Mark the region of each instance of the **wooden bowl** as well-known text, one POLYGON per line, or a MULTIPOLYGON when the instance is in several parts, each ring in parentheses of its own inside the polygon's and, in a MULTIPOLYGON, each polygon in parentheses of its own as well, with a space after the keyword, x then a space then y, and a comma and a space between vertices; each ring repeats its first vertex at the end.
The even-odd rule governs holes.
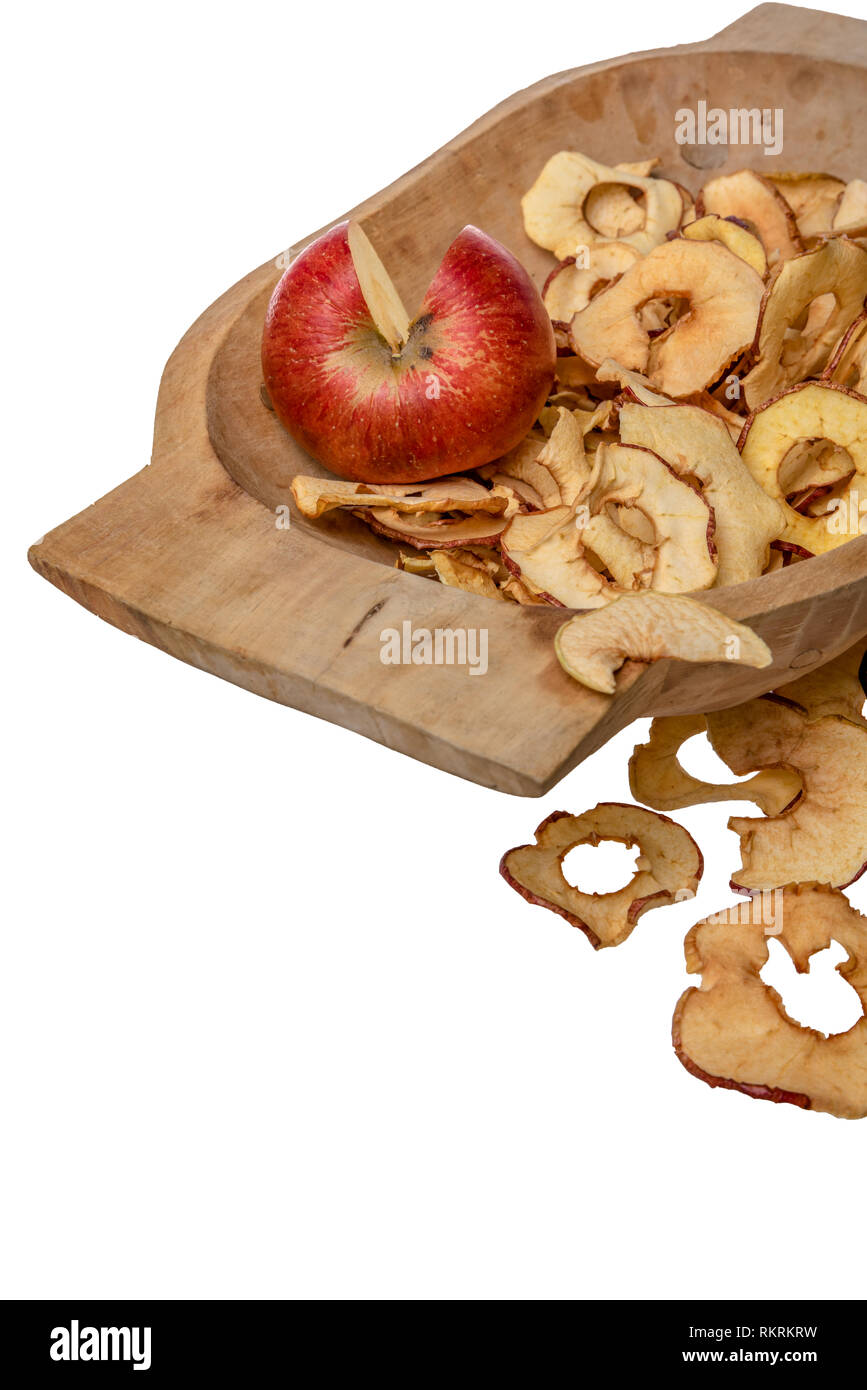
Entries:
MULTIPOLYGON (((166 367, 159 392, 152 465, 49 534, 29 554, 36 571, 101 617, 171 654, 255 692, 330 720, 440 768, 510 793, 539 795, 637 715, 695 712, 725 707, 771 689, 838 654, 867 632, 867 538, 857 538, 830 554, 743 584, 698 596, 753 626, 771 646, 776 660, 767 670, 667 662, 623 667, 614 697, 596 695, 567 678, 554 658, 553 638, 564 611, 494 603, 393 569, 395 550, 349 516, 309 524, 292 509, 291 527, 281 528, 273 509, 290 502, 288 486, 295 473, 322 471, 291 439, 260 399, 259 338, 267 302, 282 270, 269 261, 226 292, 187 332, 166 367), (382 665, 380 633, 408 622, 415 628, 486 628, 488 635, 488 673, 475 679, 464 666, 382 665)), ((664 173, 697 191, 708 173, 740 167, 826 169, 848 178, 864 174, 863 103, 867 57, 867 23, 782 5, 762 5, 707 43, 612 60, 552 77, 507 100, 410 173, 354 211, 369 231, 409 305, 418 302, 447 245, 465 223, 475 222, 512 249, 541 284, 553 261, 523 233, 519 200, 553 151, 576 147, 605 162, 662 155, 664 173), (785 145, 778 158, 736 147, 677 145, 674 112, 702 100, 713 106, 783 108, 785 145)))

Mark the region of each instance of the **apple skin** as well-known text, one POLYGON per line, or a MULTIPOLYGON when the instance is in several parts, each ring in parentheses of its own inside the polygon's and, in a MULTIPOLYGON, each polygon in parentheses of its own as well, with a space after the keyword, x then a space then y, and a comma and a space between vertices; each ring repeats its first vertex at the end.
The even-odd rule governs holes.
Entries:
POLYGON ((366 483, 416 482, 484 465, 510 451, 533 426, 552 386, 557 358, 553 328, 536 287, 523 267, 504 247, 474 227, 465 227, 449 248, 427 292, 407 342, 397 358, 377 330, 363 296, 349 247, 346 221, 307 247, 284 273, 270 301, 263 334, 262 357, 265 383, 277 416, 299 444, 337 475, 366 483))

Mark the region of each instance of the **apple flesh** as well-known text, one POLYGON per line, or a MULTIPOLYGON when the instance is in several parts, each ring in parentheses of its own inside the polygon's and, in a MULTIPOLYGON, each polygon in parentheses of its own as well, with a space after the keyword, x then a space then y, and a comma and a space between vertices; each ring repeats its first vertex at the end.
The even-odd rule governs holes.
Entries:
POLYGON ((369 483, 417 482, 482 466, 510 451, 531 429, 552 387, 557 356, 552 325, 536 287, 523 267, 502 245, 470 225, 450 245, 414 320, 409 318, 378 257, 358 224, 343 222, 309 245, 287 269, 272 295, 263 333, 262 360, 266 387, 280 421, 304 448, 338 476, 369 483))

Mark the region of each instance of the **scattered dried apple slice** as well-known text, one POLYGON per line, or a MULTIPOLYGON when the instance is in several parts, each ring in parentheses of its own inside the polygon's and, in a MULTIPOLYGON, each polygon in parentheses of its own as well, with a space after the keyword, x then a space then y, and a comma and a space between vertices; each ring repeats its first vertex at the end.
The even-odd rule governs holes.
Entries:
POLYGON ((663 409, 648 409, 645 405, 625 404, 620 411, 620 438, 625 445, 642 445, 663 459, 681 477, 695 476, 715 516, 714 542, 718 556, 717 585, 737 584, 761 574, 768 562, 770 543, 784 531, 785 515, 782 504, 768 496, 746 468, 724 423, 697 406, 673 405, 663 409))
POLYGON ((770 264, 790 258, 803 249, 803 243, 798 230, 794 212, 783 195, 768 179, 752 170, 742 170, 710 180, 702 189, 696 203, 698 217, 713 213, 723 218, 736 217, 754 230, 761 241, 770 264))
POLYGON ((732 817, 728 825, 741 839, 742 866, 734 875, 733 886, 751 891, 772 889, 797 879, 844 886, 860 875, 867 858, 867 805, 863 793, 867 782, 867 728, 835 715, 810 720, 799 708, 781 700, 757 699, 729 710, 707 714, 708 734, 714 749, 737 776, 770 767, 786 766, 797 771, 804 790, 798 801, 776 816, 766 818, 732 817))
POLYGON ((703 862, 700 850, 686 830, 674 821, 641 808, 620 803, 603 803, 578 816, 556 811, 540 824, 535 833, 536 844, 513 848, 502 857, 499 873, 527 901, 553 911, 584 932, 595 949, 616 946, 628 938, 644 911, 693 896, 702 877, 703 862), (616 841, 629 846, 638 845, 641 851, 632 880, 623 889, 603 894, 586 894, 566 882, 561 862, 570 850, 581 844, 597 845, 602 841, 616 841))
POLYGON ((567 325, 575 313, 584 308, 598 292, 638 260, 640 253, 631 245, 617 241, 595 244, 590 250, 586 265, 572 257, 551 271, 543 289, 543 301, 553 322, 567 325))
POLYGON ((738 784, 710 784, 694 777, 685 770, 678 759, 679 750, 691 738, 706 731, 706 720, 703 714, 657 718, 652 721, 647 743, 636 746, 629 763, 630 790, 637 800, 657 810, 666 811, 715 802, 750 800, 755 802, 766 815, 777 815, 800 794, 802 783, 797 773, 788 768, 769 768, 738 784))
POLYGON ((601 382, 616 382, 621 386, 626 397, 644 406, 670 406, 676 403, 671 398, 653 390, 645 376, 638 372, 627 369, 612 358, 606 358, 597 370, 597 379, 601 382))
POLYGON ((867 287, 867 251, 843 237, 820 243, 817 247, 787 261, 774 272, 762 299, 755 345, 756 362, 742 383, 747 404, 753 410, 789 386, 822 372, 842 335, 863 310, 867 287), (812 304, 823 299, 824 307, 817 317, 810 314, 812 304))
POLYGON ((858 508, 867 488, 867 399, 829 382, 809 382, 798 385, 762 405, 748 418, 740 444, 741 457, 759 486, 782 503, 785 514, 785 528, 779 541, 802 549, 813 555, 827 552, 857 534, 858 508), (792 450, 801 450, 805 441, 828 440, 851 459, 851 480, 838 500, 833 518, 804 516, 787 502, 785 463, 792 450))
POLYGON ((859 316, 846 332, 834 352, 822 377, 864 395, 867 395, 867 312, 859 316))
POLYGON ((573 318, 569 334, 577 354, 599 367, 610 356, 625 367, 645 374, 655 389, 675 398, 690 395, 715 383, 729 363, 753 343, 764 289, 763 280, 749 265, 718 242, 695 242, 680 238, 655 248, 573 318), (689 311, 660 337, 651 338, 640 322, 636 311, 649 300, 673 298, 689 301, 689 311))
MULTIPOLYGON (((862 1016, 849 1031, 828 1036, 799 1024, 786 1013, 780 995, 760 978, 769 955, 767 928, 760 922, 734 921, 724 911, 695 925, 685 938, 686 971, 703 976, 701 987, 687 989, 676 1006, 672 1029, 675 1052, 688 1071, 711 1086, 740 1090, 752 1098, 788 1103, 845 1118, 867 1117, 867 1016, 862 1016)), ((867 1007, 867 921, 841 893, 809 882, 785 887, 778 914, 783 924, 776 937, 789 953, 799 973, 807 972, 811 956, 838 941, 848 956, 837 968, 867 1007)))
POLYGON ((676 185, 665 180, 645 177, 601 164, 578 152, 560 152, 549 159, 533 186, 521 200, 526 233, 536 244, 554 252, 560 261, 574 255, 579 248, 610 239, 626 241, 642 253, 664 241, 667 233, 680 225, 683 209, 682 197, 676 185), (596 217, 611 216, 611 205, 604 205, 602 189, 622 189, 617 195, 621 218, 625 210, 630 219, 640 216, 640 221, 630 232, 610 238, 601 233, 589 221, 588 200, 593 193, 596 217), (629 194, 631 188, 642 198, 643 209, 629 194), (630 212, 622 201, 625 195, 638 212, 630 212))
POLYGON ((650 662, 668 658, 696 662, 734 662, 760 668, 770 665, 773 658, 768 646, 751 629, 693 598, 652 592, 621 595, 600 611, 576 616, 561 627, 555 639, 556 654, 566 673, 584 685, 605 694, 615 693, 615 673, 626 660, 650 662))
POLYGON ((718 241, 753 268, 760 276, 764 277, 768 269, 767 257, 762 243, 758 237, 730 217, 722 217, 716 214, 709 214, 690 223, 682 228, 681 235, 690 240, 707 241, 718 241))

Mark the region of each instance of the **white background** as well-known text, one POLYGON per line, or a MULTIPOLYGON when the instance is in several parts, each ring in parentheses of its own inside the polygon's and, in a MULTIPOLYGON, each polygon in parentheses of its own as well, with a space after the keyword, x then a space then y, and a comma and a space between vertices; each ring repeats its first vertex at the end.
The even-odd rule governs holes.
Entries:
POLYGON ((26 568, 25 547, 147 462, 160 368, 191 320, 239 276, 416 164, 496 102, 552 70, 642 48, 700 40, 735 17, 746 3, 650 5, 533 12, 511 0, 378 1, 374 6, 152 2, 135 10, 93 3, 20 7, 7 20, 7 204, 3 342, 6 608, 5 905, 0 979, 2 1286, 4 1296, 596 1298, 862 1295, 864 1127, 707 1089, 681 1069, 670 1049, 670 1014, 683 987, 682 936, 694 919, 733 900, 725 885, 738 855, 726 805, 678 814, 701 841, 709 865, 699 902, 646 916, 624 948, 597 954, 559 918, 528 906, 497 877, 498 858, 550 812, 628 796, 625 764, 639 728, 627 731, 540 802, 515 800, 462 782, 189 668, 99 622, 26 568))

